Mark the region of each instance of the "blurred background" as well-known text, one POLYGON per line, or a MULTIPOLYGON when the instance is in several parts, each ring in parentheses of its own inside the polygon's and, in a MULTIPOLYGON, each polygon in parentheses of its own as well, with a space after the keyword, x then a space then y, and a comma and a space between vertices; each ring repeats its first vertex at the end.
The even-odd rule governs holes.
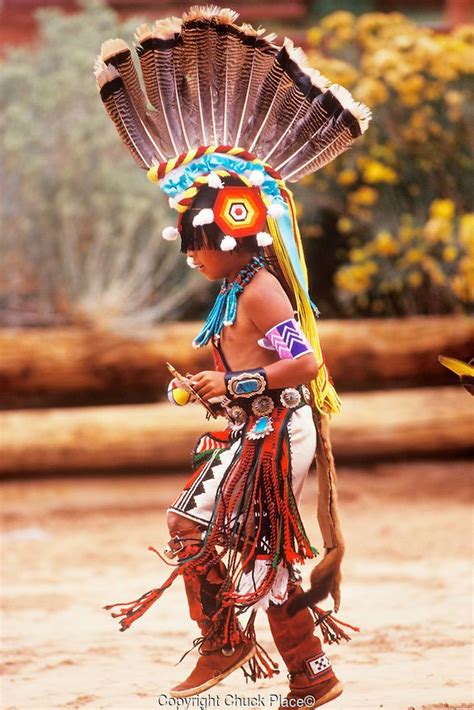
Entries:
MULTIPOLYGON (((156 706, 156 697, 184 673, 172 665, 193 635, 183 620, 184 596, 179 592, 135 633, 118 635, 100 605, 143 593, 167 572, 141 552, 149 544, 162 547, 166 539, 163 512, 187 479, 191 448, 198 434, 211 426, 197 406, 178 408, 166 403, 167 360, 180 370, 194 372, 212 366, 208 352, 193 351, 190 344, 217 291, 187 267, 177 245, 162 241, 161 228, 175 221, 162 196, 133 163, 118 139, 97 95, 91 68, 103 40, 121 36, 131 45, 135 28, 142 22, 184 12, 188 3, 135 0, 86 1, 3 0, 0 4, 0 250, 0 471, 3 497, 2 562, 6 664, 3 708, 102 707, 130 709, 156 706)), ((472 708, 469 638, 471 619, 473 401, 456 374, 439 365, 439 354, 468 362, 474 355, 474 10, 466 0, 297 0, 231 3, 243 20, 291 38, 306 50, 310 64, 373 108, 371 127, 353 149, 294 187, 314 299, 322 313, 319 328, 325 359, 344 404, 342 414, 332 420, 333 443, 340 472, 340 495, 348 540, 346 615, 366 632, 334 655, 349 682, 347 694, 333 704, 335 708, 472 708)), ((316 494, 314 476, 309 480, 305 506, 309 527, 318 541, 314 516, 316 494)), ((253 691, 234 679, 225 685, 251 697, 253 691)))

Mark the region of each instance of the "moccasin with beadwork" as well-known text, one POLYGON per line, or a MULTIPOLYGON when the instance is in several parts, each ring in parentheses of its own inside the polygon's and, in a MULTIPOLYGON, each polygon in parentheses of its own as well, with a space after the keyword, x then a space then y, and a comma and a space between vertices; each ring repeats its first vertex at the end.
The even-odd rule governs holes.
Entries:
POLYGON ((217 684, 234 671, 241 667, 255 655, 255 646, 253 642, 241 642, 234 649, 231 655, 225 655, 221 649, 213 651, 200 656, 194 669, 186 680, 172 688, 168 693, 173 697, 189 697, 200 693, 212 687, 217 684))

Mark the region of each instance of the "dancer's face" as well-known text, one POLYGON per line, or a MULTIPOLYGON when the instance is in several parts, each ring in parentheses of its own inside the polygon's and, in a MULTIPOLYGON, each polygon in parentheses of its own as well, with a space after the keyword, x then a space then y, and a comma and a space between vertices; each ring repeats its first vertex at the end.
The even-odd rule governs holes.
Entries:
POLYGON ((225 278, 232 280, 237 274, 250 260, 252 253, 244 251, 240 252, 224 252, 220 250, 187 250, 186 255, 192 262, 204 277, 211 281, 218 280, 225 278))

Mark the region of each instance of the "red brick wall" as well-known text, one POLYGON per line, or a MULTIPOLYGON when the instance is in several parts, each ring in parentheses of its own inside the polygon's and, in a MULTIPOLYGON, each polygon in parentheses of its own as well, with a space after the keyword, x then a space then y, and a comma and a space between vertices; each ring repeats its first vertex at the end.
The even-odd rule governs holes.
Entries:
MULTIPOLYGON (((34 41, 37 29, 34 19, 34 14, 37 9, 47 7, 56 7, 68 12, 78 11, 78 3, 73 0, 4 0, 0 0, 0 49, 8 44, 20 44, 34 41)), ((308 14, 309 0, 261 0, 257 3, 250 0, 226 0, 223 6, 230 6, 241 14, 247 21, 256 23, 270 19, 281 22, 304 20, 308 14)), ((174 0, 109 0, 108 4, 124 16, 133 15, 147 15, 154 19, 174 15, 180 15, 193 4, 195 0, 190 0, 182 2, 174 0)))
MULTIPOLYGON (((0 51, 7 45, 28 43, 34 41, 37 29, 33 14, 37 9, 47 7, 57 7, 71 13, 78 9, 78 3, 74 0, 0 0, 0 51)), ((241 16, 250 22, 272 21, 278 23, 303 21, 308 17, 311 0, 261 0, 257 3, 250 0, 227 0, 223 5, 230 6, 241 14, 241 16)), ((122 15, 148 15, 152 18, 174 15, 179 15, 193 4, 194 0, 183 1, 175 0, 109 0, 109 5, 118 11, 122 15)), ((435 9, 444 7, 444 11, 447 25, 473 21, 474 5, 471 0, 413 0, 412 5, 422 9, 431 8, 435 9)), ((377 5, 379 10, 394 10, 400 4, 395 0, 378 0, 377 5)))

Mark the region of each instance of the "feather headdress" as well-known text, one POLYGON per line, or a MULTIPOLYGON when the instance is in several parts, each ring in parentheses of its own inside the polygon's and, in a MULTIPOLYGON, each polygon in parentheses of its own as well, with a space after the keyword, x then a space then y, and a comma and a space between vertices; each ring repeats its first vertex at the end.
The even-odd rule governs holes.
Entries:
POLYGON ((317 71, 308 67, 304 53, 286 38, 281 47, 273 44, 275 37, 246 25, 236 26, 237 12, 210 6, 192 8, 183 17, 156 21, 153 27, 142 25, 136 31, 137 51, 143 77, 143 91, 128 45, 119 39, 105 41, 96 63, 95 73, 102 100, 121 137, 140 166, 146 169, 200 146, 239 146, 278 171, 283 180, 294 181, 322 167, 350 146, 357 137, 366 130, 370 117, 369 108, 353 100, 349 92, 339 85, 331 84, 317 71))
MULTIPOLYGON (((333 84, 307 65, 304 53, 287 38, 280 47, 275 42, 275 36, 245 24, 237 25, 237 12, 212 6, 194 6, 181 19, 174 17, 158 21, 151 27, 142 24, 136 32, 137 50, 143 81, 143 89, 127 43, 118 39, 105 41, 95 66, 95 74, 102 101, 121 138, 140 167, 147 169, 149 178, 159 184, 181 216, 190 208, 199 190, 204 186, 226 190, 226 180, 238 178, 242 185, 239 206, 244 201, 244 217, 249 217, 246 229, 239 214, 232 232, 233 206, 228 209, 227 236, 221 242, 221 249, 233 248, 239 238, 258 234, 257 244, 276 261, 280 278, 292 294, 302 327, 322 364, 322 358, 312 304, 308 292, 306 267, 291 193, 285 185, 321 168, 349 147, 367 128, 372 114, 366 106, 355 101, 344 87, 333 84), (267 231, 261 231, 261 213, 265 216, 267 231), (253 222, 250 216, 253 204, 258 213, 253 222)), ((336 411, 340 405, 323 364, 312 387, 319 411, 336 411)), ((207 208, 194 217, 193 225, 203 225, 213 220, 212 209, 207 208)), ((174 238, 178 233, 166 228, 164 238, 174 238)))

